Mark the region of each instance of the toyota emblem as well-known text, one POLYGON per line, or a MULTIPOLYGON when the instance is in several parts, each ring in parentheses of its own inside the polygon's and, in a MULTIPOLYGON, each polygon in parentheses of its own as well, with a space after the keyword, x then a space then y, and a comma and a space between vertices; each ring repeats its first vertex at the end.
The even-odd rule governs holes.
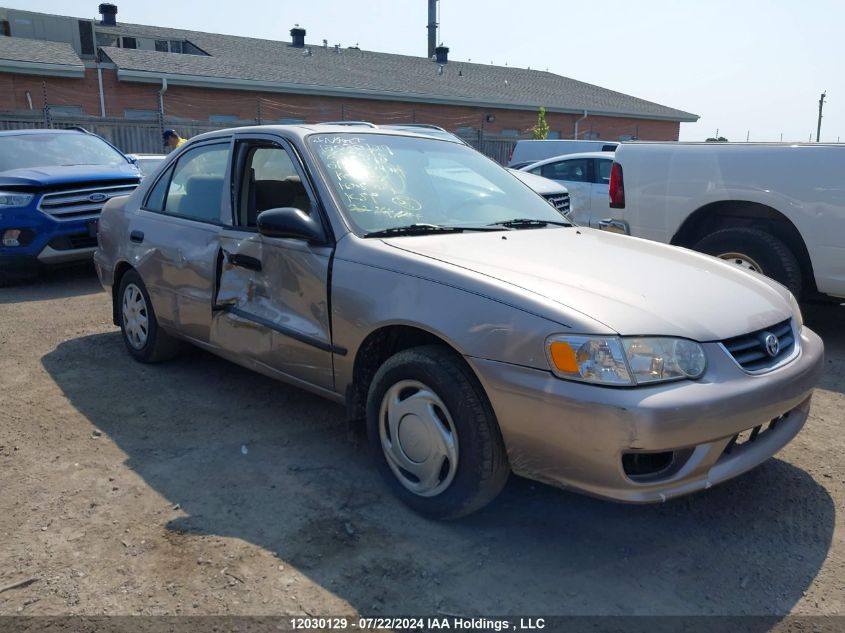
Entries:
POLYGON ((97 192, 99 193, 94 193, 90 194, 87 198, 90 202, 101 202, 107 199, 109 197, 105 193, 101 193, 97 192))
POLYGON ((766 333, 764 339, 764 343, 765 349, 768 355, 773 358, 778 354, 780 347, 779 339, 774 334, 770 333, 766 333))

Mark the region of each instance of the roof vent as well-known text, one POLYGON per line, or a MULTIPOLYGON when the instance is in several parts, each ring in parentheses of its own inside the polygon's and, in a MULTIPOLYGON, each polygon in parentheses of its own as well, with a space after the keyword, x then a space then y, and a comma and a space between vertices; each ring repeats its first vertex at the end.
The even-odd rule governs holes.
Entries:
POLYGON ((290 33, 292 41, 291 46, 297 48, 304 48, 305 44, 305 40, 306 30, 298 25, 294 25, 296 26, 290 30, 290 33))
POLYGON ((103 3, 99 5, 98 9, 101 16, 101 25, 106 26, 116 26, 116 16, 119 8, 116 5, 108 3, 103 3))
POLYGON ((450 49, 442 44, 435 48, 435 61, 439 64, 446 64, 448 61, 448 54, 450 49))

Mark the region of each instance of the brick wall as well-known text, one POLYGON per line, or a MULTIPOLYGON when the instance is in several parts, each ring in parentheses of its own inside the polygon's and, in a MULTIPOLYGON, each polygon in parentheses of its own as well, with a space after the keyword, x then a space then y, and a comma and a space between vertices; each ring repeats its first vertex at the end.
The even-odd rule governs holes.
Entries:
MULTIPOLYGON (((452 131, 462 128, 479 129, 486 115, 494 115, 495 121, 483 123, 485 134, 496 135, 506 130, 518 130, 521 135, 528 134, 536 121, 536 112, 488 108, 289 94, 187 87, 170 85, 164 97, 165 115, 170 119, 208 121, 211 115, 235 116, 239 121, 272 123, 284 118, 303 119, 307 122, 334 120, 366 120, 378 123, 418 122, 435 124, 452 131)), ((26 93, 30 93, 34 110, 43 109, 42 86, 46 85, 47 101, 52 105, 80 106, 86 116, 100 116, 99 92, 96 69, 87 69, 84 80, 0 73, 0 112, 21 112, 29 109, 26 93)), ((578 123, 579 138, 589 131, 604 140, 615 140, 624 134, 647 140, 678 140, 679 122, 596 116, 589 116, 578 123)), ((160 85, 118 81, 116 71, 105 69, 102 73, 107 117, 124 117, 126 110, 158 111, 160 85)), ((581 115, 546 113, 550 130, 558 132, 561 138, 573 138, 575 123, 581 115)))

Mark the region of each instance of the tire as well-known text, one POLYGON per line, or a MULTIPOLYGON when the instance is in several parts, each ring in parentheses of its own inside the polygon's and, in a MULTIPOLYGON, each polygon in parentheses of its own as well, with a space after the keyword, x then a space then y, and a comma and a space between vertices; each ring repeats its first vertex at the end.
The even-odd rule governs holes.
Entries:
POLYGON ((398 353, 388 359, 377 371, 370 386, 367 399, 367 432, 369 445, 381 473, 394 493, 407 505, 426 517, 445 520, 459 518, 478 510, 496 497, 507 481, 510 471, 500 430, 491 406, 482 387, 461 358, 448 348, 433 345, 413 348, 398 353))
POLYGON ((788 288, 796 297, 800 297, 802 286, 802 271, 795 255, 780 239, 762 230, 753 228, 729 228, 717 231, 700 240, 693 248, 698 251, 731 261, 772 278, 788 288))
POLYGON ((118 306, 118 320, 125 345, 130 354, 137 360, 144 363, 155 363, 170 359, 178 353, 180 342, 159 328, 149 295, 139 274, 134 270, 129 270, 123 276, 119 285, 118 306))

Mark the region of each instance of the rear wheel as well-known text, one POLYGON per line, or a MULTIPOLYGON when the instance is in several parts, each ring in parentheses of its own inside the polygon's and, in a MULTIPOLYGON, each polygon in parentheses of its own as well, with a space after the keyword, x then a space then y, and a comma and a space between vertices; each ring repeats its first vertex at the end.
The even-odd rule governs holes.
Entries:
POLYGON ((742 227, 723 229, 710 234, 695 244, 694 249, 733 263, 742 268, 768 276, 787 287, 796 297, 800 296, 802 284, 801 268, 794 254, 780 239, 760 229, 742 227))
POLYGON ((139 274, 133 269, 123 275, 119 289, 119 322, 124 342, 129 352, 138 361, 148 363, 159 362, 173 357, 179 350, 179 341, 160 329, 148 294, 139 274))
POLYGON ((428 517, 439 519, 454 519, 471 513, 489 503, 502 489, 510 472, 499 427, 483 389, 462 359, 449 349, 438 346, 423 346, 400 352, 388 359, 377 372, 371 384, 367 401, 367 422, 369 443, 382 474, 395 494, 410 507, 428 517))

